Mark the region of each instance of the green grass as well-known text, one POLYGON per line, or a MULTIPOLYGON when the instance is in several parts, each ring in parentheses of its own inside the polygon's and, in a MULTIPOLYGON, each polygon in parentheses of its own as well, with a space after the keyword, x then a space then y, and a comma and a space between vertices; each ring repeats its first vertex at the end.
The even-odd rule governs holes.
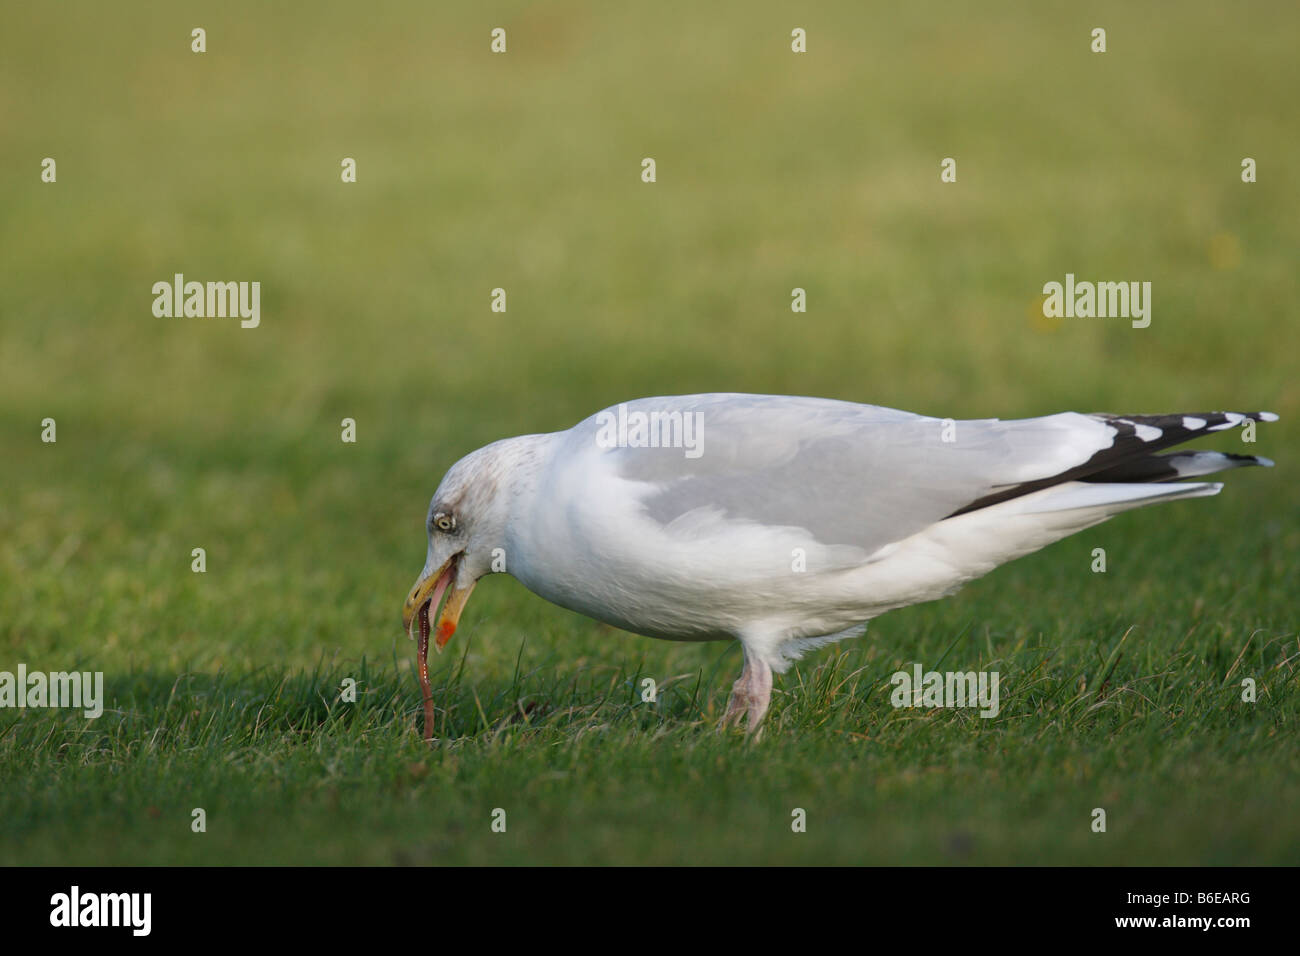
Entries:
POLYGON ((5 11, 0 35, 0 670, 103 670, 110 705, 98 721, 65 711, 0 711, 0 863, 1300 863, 1297 584, 1300 580, 1298 325, 1300 206, 1290 166, 1300 147, 1294 116, 1296 10, 1268 3, 1159 9, 993 4, 957 16, 946 6, 779 5, 377 4, 30 6, 5 11), (1230 473, 1222 496, 1133 512, 997 571, 945 601, 883 616, 861 641, 815 652, 779 681, 767 731, 757 745, 713 731, 740 662, 736 645, 674 645, 625 634, 551 606, 502 575, 483 581, 434 675, 440 743, 421 743, 412 646, 398 630, 400 604, 424 559, 423 510, 444 469, 469 450, 508 435, 561 428, 620 399, 721 389, 812 394, 961 417, 1265 408, 1284 416, 1249 447, 1227 434, 1196 445, 1272 456, 1280 467, 1230 473), (262 326, 152 317, 150 285, 173 274, 263 282, 262 326), (1042 319, 1040 287, 1065 276, 1153 281, 1153 323, 1042 319), (1001 714, 891 708, 890 673, 942 666, 1001 672, 1001 714), (492 26, 510 31, 506 57, 486 52, 492 26), (1088 53, 1088 30, 1106 26, 1110 52, 1088 53), (658 704, 640 702, 642 677, 666 684, 658 704), (789 54, 791 27, 808 29, 810 53, 789 54), (359 183, 339 183, 341 157, 358 158, 359 183), (189 30, 207 27, 209 53, 189 53, 189 30), (1259 160, 1259 183, 1240 183, 1241 157, 1259 160), (809 313, 789 312, 792 287, 808 289, 809 313), (641 157, 657 158, 659 182, 639 182, 641 157), (938 182, 944 156, 958 158, 958 183, 938 182), (57 158, 58 183, 38 181, 43 156, 57 158), (358 420, 358 444, 339 441, 341 418, 358 420), (337 700, 346 677, 360 682, 357 704, 337 700), (509 312, 488 311, 496 286, 508 289, 509 312), (58 420, 58 443, 40 443, 44 417, 58 420), (207 573, 189 571, 193 547, 207 549, 207 573), (190 832, 192 808, 207 810, 207 833, 190 832), (1094 807, 1108 810, 1107 833, 1090 832, 1094 807), (1095 547, 1107 549, 1107 574, 1089 571, 1095 547), (1259 682, 1256 703, 1240 701, 1243 677, 1259 682), (807 833, 790 832, 793 808, 807 810, 807 833))

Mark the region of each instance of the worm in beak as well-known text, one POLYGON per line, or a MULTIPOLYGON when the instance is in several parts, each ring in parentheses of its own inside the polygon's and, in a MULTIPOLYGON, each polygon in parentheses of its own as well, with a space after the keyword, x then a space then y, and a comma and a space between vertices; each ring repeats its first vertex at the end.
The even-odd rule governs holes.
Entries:
POLYGON ((459 555, 453 555, 436 573, 419 579, 412 588, 404 604, 403 625, 409 636, 413 618, 418 622, 418 672, 423 698, 424 720, 424 740, 432 739, 434 723, 432 696, 427 664, 431 620, 446 592, 447 598, 437 619, 435 648, 440 652, 457 628, 460 617, 475 586, 475 581, 464 586, 454 585, 459 555))

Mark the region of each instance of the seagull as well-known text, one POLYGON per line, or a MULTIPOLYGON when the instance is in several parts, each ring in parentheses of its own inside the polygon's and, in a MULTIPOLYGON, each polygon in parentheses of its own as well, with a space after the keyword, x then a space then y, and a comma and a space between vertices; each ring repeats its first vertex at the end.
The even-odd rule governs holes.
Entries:
POLYGON ((403 629, 419 624, 419 675, 424 696, 425 738, 434 730, 426 654, 431 627, 438 651, 448 642, 480 577, 505 572, 548 601, 630 632, 677 641, 738 640, 745 662, 720 725, 757 730, 768 710, 773 678, 810 649, 863 634, 868 620, 893 609, 941 598, 1001 565, 1137 506, 1218 494, 1219 482, 1181 481, 1239 467, 1274 464, 1264 457, 1209 451, 1159 452, 1195 437, 1240 426, 1278 420, 1268 411, 1124 416, 1068 412, 1026 419, 946 420, 889 408, 809 397, 719 393, 638 399, 603 410, 567 430, 503 439, 470 453, 447 470, 427 509, 427 559, 403 606, 403 629))

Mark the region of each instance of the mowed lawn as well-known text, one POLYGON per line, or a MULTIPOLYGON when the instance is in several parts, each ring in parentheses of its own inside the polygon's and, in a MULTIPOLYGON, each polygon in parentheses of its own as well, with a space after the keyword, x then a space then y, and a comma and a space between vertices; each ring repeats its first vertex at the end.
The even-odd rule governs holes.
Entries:
POLYGON ((0 864, 884 863, 1287 864, 1299 863, 1300 385, 1297 12, 1283 4, 1067 7, 819 4, 413 4, 371 3, 13 6, 0 24, 0 671, 103 671, 108 705, 98 720, 73 711, 0 709, 0 864), (815 652, 779 680, 766 734, 757 744, 713 730, 741 661, 736 644, 675 645, 623 633, 547 604, 504 575, 483 581, 434 673, 440 743, 421 742, 413 646, 399 630, 401 603, 424 561, 424 509, 445 468, 471 449, 508 435, 559 429, 622 399, 700 390, 807 394, 894 406, 943 417, 1020 417, 1061 411, 1166 412, 1269 409, 1283 416, 1249 444, 1224 432, 1194 446, 1268 455, 1279 467, 1228 473, 1222 496, 1138 510, 1000 569, 947 600, 880 617, 861 640, 815 652), (889 675, 913 667, 1000 672, 1001 712, 893 708, 889 675), (1070 273, 1091 281, 1151 281, 1152 322, 1043 317, 1041 287, 1070 273), (186 279, 261 282, 261 321, 154 317, 152 284, 186 279), (489 52, 491 28, 506 28, 508 53, 489 52), (807 54, 790 52, 792 28, 807 29, 807 54), (1092 28, 1107 29, 1107 53, 1089 51, 1092 28), (207 29, 207 53, 190 52, 192 28, 207 29), (1241 182, 1242 158, 1257 160, 1258 182, 1241 182), (357 160, 357 183, 340 182, 343 158, 357 160), (957 182, 939 181, 943 158, 957 160, 957 182), (807 290, 807 313, 790 311, 793 288, 807 290), (641 701, 643 678, 658 681, 658 702, 641 701), (43 158, 57 161, 57 182, 40 181, 43 158), (357 442, 340 441, 342 419, 356 420, 357 442), (656 159, 657 182, 641 182, 643 158, 656 159), (494 288, 507 290, 507 312, 490 311, 494 288))

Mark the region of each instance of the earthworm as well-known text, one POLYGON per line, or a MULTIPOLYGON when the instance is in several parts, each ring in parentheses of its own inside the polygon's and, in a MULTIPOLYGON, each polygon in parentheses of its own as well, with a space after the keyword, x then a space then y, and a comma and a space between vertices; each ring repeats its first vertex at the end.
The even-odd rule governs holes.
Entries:
POLYGON ((434 715, 431 686, 428 675, 428 665, 427 660, 429 644, 430 628, 429 616, 432 602, 425 602, 420 608, 418 614, 419 629, 418 650, 418 674, 423 696, 424 720, 424 740, 433 739, 434 715))

